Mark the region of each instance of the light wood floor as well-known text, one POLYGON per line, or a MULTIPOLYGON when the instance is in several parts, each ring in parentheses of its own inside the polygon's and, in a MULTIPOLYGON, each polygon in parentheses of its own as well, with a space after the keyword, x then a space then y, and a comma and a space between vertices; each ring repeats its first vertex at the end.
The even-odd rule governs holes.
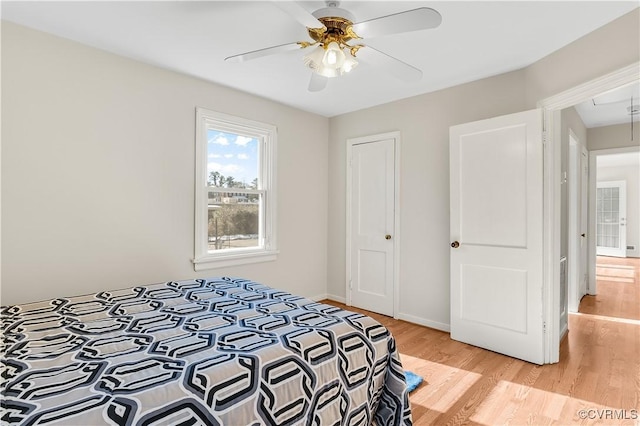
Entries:
POLYGON ((580 301, 579 312, 584 313, 640 320, 640 258, 622 258, 598 256, 596 263, 597 289, 598 294, 594 296, 586 296, 580 301))
MULTIPOLYGON (((589 425, 640 425, 640 321, 609 317, 607 303, 595 301, 591 314, 572 314, 569 319, 569 333, 561 345, 560 362, 556 364, 539 366, 451 340, 449 334, 330 301, 324 301, 342 308, 365 313, 375 318, 387 327, 395 337, 404 368, 423 376, 426 382, 410 394, 414 425, 443 425, 466 424, 499 425, 507 424, 558 425, 580 424, 589 425), (604 415, 602 419, 579 419, 578 410, 591 410, 589 416, 604 415), (597 311, 601 305, 605 311, 597 311)), ((638 286, 638 270, 640 266, 636 265, 633 285, 638 286)), ((636 307, 640 301, 636 294, 636 307)))

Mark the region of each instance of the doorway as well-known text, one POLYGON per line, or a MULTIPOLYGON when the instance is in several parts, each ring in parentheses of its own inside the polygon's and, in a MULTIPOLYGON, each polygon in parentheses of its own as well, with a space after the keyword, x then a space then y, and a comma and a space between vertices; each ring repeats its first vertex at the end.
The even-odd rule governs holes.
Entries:
MULTIPOLYGON (((589 248, 593 268, 590 272, 589 294, 580 303, 578 314, 594 315, 627 320, 640 320, 640 240, 640 192, 640 137, 636 135, 638 146, 624 148, 595 150, 590 152, 590 168, 592 177, 590 185, 591 199, 590 211, 596 211, 590 224, 590 232, 598 233, 598 210, 606 213, 610 206, 603 206, 600 210, 597 205, 597 187, 620 187, 604 182, 625 182, 627 196, 626 202, 627 206, 624 224, 619 230, 626 240, 624 253, 625 257, 613 256, 607 251, 598 253, 598 241, 594 241, 589 248)), ((599 244, 614 245, 615 241, 606 241, 599 244)), ((608 225, 615 222, 609 219, 603 224, 608 225)), ((609 235, 604 236, 608 238, 613 238, 609 235)))
MULTIPOLYGON (((590 151, 590 166, 589 211, 593 213, 590 215, 588 233, 595 236, 598 232, 598 219, 597 193, 598 185, 602 186, 604 182, 624 181, 628 196, 625 202, 627 213, 624 217, 624 226, 616 225, 624 235, 624 256, 636 257, 640 258, 640 197, 638 193, 640 189, 640 136, 636 136, 639 145, 629 147, 594 150, 590 151)), ((597 277, 597 262, 598 254, 610 256, 608 251, 598 253, 598 241, 592 238, 589 243, 589 284, 588 293, 595 296, 599 293, 597 277)), ((602 206, 601 213, 610 210, 608 205, 602 206)), ((608 244, 616 241, 606 241, 602 244, 608 244)), ((607 225, 613 222, 603 223, 607 225)))
MULTIPOLYGON (((562 143, 563 129, 561 115, 563 110, 570 108, 595 97, 622 87, 639 83, 638 70, 640 63, 636 63, 541 101, 537 105, 544 110, 546 136, 551 142, 545 152, 544 180, 545 184, 545 207, 543 212, 545 227, 545 249, 544 268, 545 280, 544 302, 545 310, 544 314, 545 324, 549 325, 545 334, 545 363, 553 363, 558 361, 560 356, 560 342, 565 330, 561 323, 561 315, 567 308, 567 298, 562 299, 562 291, 567 288, 561 284, 560 279, 562 244, 563 235, 566 235, 566 227, 562 226, 562 209, 561 182, 567 169, 562 167, 562 143)), ((591 245, 595 235, 595 217, 589 214, 589 227, 586 236, 589 250, 588 263, 589 284, 587 292, 591 293, 595 287, 595 243, 591 245)), ((595 202, 595 188, 591 174, 589 180, 589 212, 595 211, 595 206, 590 205, 595 202)), ((588 145, 592 149, 609 148, 605 142, 603 145, 595 147, 588 145)), ((591 155, 589 170, 594 170, 591 155)), ((628 117, 625 122, 629 122, 628 117)))

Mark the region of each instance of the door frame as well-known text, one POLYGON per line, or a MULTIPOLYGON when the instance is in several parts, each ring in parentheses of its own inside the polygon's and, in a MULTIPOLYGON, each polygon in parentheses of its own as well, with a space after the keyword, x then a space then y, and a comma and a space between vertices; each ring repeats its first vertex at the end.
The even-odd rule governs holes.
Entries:
MULTIPOLYGON (((561 175, 561 110, 575 105, 595 96, 639 80, 640 60, 625 67, 539 101, 537 107, 543 109, 544 165, 543 223, 544 229, 544 271, 543 296, 545 335, 545 363, 555 363, 559 361, 560 338, 560 273, 561 199, 560 179, 561 175)), ((589 282, 595 279, 595 259, 589 259, 589 282)), ((591 246, 593 234, 589 231, 587 243, 591 246)))
POLYGON ((371 135, 347 139, 346 150, 346 245, 346 273, 345 292, 346 296, 345 304, 352 307, 351 278, 351 247, 352 243, 351 238, 352 232, 351 225, 352 205, 351 207, 352 179, 351 172, 352 150, 354 145, 369 143, 390 139, 394 139, 394 223, 393 248, 394 252, 393 259, 393 266, 394 270, 393 277, 393 318, 397 319, 399 311, 399 293, 400 271, 399 264, 400 258, 399 254, 400 248, 400 166, 401 131, 394 131, 385 133, 371 135))
MULTIPOLYGON (((589 212, 596 212, 597 170, 597 157, 614 154, 629 153, 634 153, 640 151, 640 146, 634 147, 615 148, 607 149, 589 151, 589 212)), ((588 252, 588 268, 589 276, 587 292, 591 295, 597 295, 596 265, 597 255, 595 239, 589 241, 588 252)), ((589 224, 588 233, 595 236, 596 234, 596 215, 592 213, 589 217, 589 224)))

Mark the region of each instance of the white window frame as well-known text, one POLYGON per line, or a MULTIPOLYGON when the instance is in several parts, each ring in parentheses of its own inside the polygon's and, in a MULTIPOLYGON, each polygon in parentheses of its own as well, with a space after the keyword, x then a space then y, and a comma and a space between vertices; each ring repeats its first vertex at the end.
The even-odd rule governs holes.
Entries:
MULTIPOLYGON (((195 271, 276 260, 278 252, 276 242, 276 162, 277 128, 271 125, 198 107, 196 107, 196 153, 195 176, 195 231, 194 240, 195 246, 193 262, 195 271), (208 186, 207 129, 210 129, 252 137, 258 140, 260 146, 258 188, 255 192, 261 194, 262 200, 260 204, 259 247, 240 248, 210 252, 208 248, 208 195, 212 187, 208 186)), ((247 188, 239 192, 254 192, 247 188)))

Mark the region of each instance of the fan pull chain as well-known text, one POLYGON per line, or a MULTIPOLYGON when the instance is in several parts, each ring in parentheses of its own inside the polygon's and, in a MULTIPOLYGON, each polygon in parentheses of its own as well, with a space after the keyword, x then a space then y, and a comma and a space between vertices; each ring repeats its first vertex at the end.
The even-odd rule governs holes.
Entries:
POLYGON ((634 111, 633 100, 633 96, 632 94, 631 99, 630 113, 631 121, 631 141, 634 141, 634 111))

